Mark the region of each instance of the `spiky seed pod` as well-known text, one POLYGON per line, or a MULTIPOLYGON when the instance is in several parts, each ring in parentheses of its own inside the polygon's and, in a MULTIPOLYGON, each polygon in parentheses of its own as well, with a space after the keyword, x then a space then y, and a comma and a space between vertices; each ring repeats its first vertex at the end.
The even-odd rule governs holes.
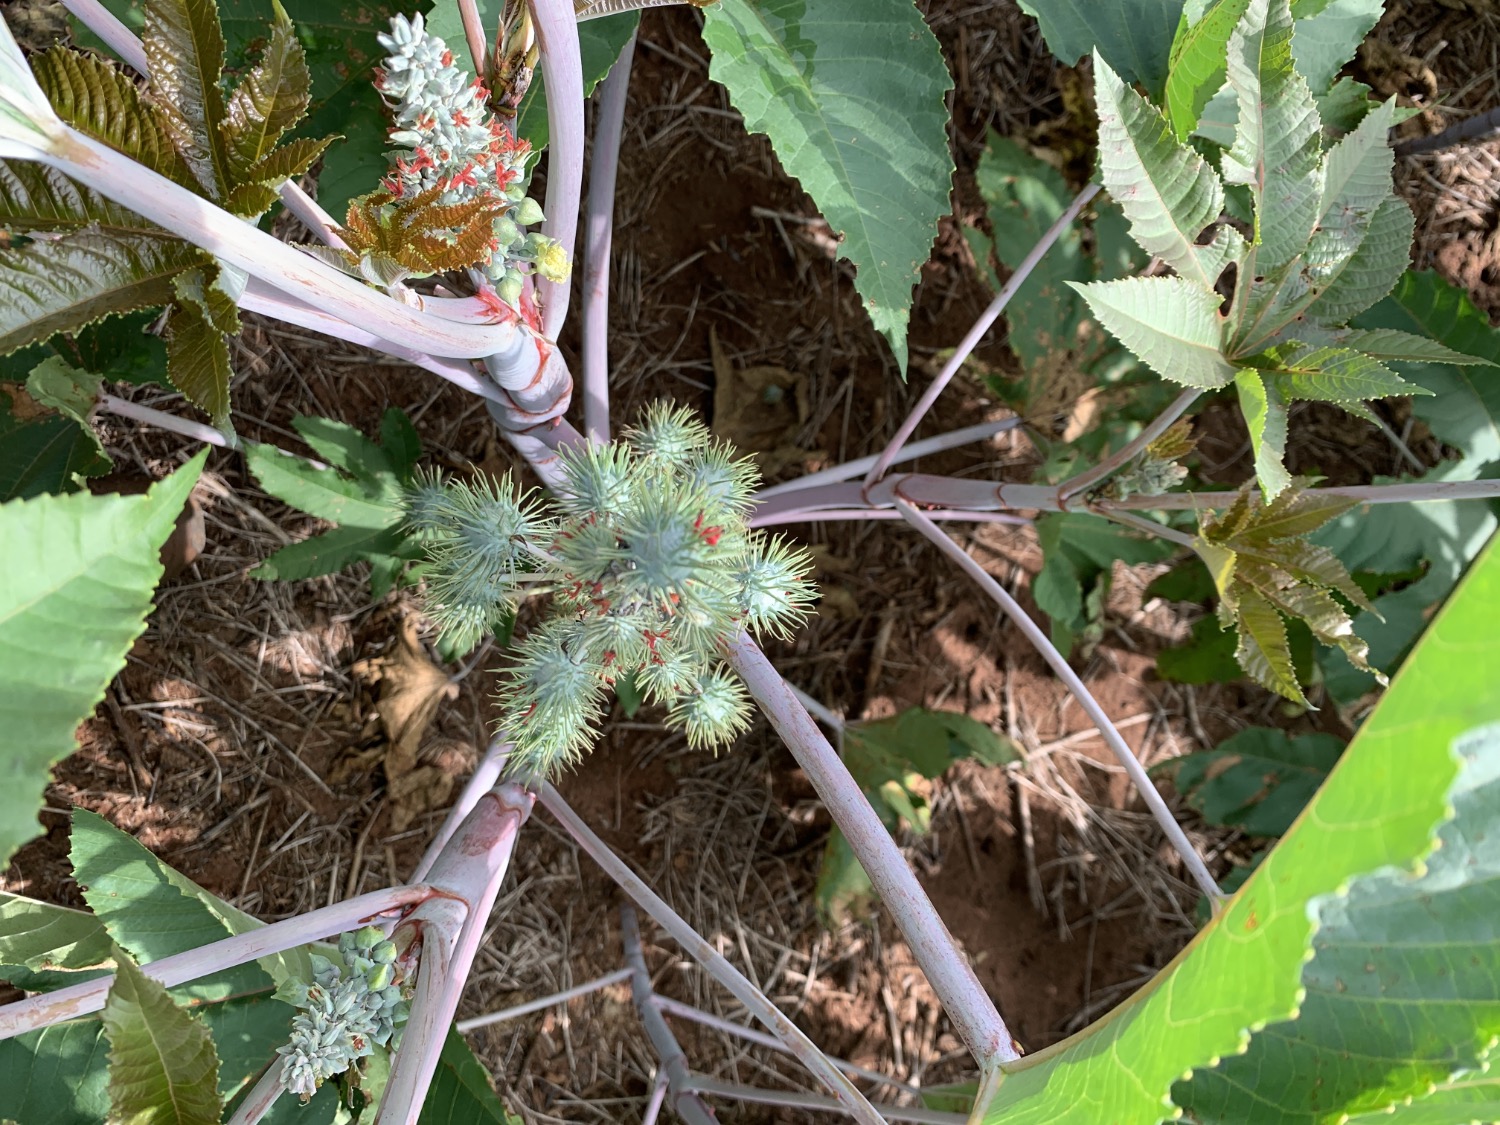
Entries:
POLYGON ((739 525, 753 505, 752 497, 759 473, 752 459, 738 457, 730 446, 722 442, 715 442, 705 448, 685 466, 686 487, 703 505, 706 517, 713 523, 733 522, 739 525))
POLYGON ((697 653, 685 651, 670 645, 659 645, 652 659, 642 668, 637 681, 649 700, 654 704, 670 707, 676 704, 680 697, 692 691, 700 679, 709 671, 708 665, 697 653))
POLYGON ((737 678, 721 668, 699 678, 695 689, 681 696, 668 715, 668 723, 684 730, 692 748, 712 748, 726 744, 749 728, 749 706, 745 690, 737 678))
POLYGON ((666 605, 683 596, 690 583, 713 563, 713 548, 723 531, 704 522, 700 511, 687 502, 681 489, 664 482, 659 487, 640 490, 633 499, 633 505, 620 516, 621 534, 628 553, 628 566, 619 577, 623 588, 659 605, 666 605))
POLYGON ((811 560, 804 550, 794 547, 781 537, 769 541, 761 540, 735 573, 735 585, 738 590, 738 609, 747 627, 757 633, 767 634, 783 639, 789 638, 791 626, 804 617, 817 594, 805 578, 811 569, 811 560))
POLYGON ((519 763, 552 765, 555 761, 570 762, 576 759, 592 740, 590 726, 602 713, 602 689, 598 666, 577 653, 579 632, 576 621, 553 620, 531 634, 521 645, 511 678, 502 687, 498 695, 507 712, 500 726, 513 745, 513 755, 519 763))
POLYGON ((570 447, 561 453, 563 484, 557 495, 557 503, 569 514, 579 517, 604 517, 625 510, 635 490, 631 482, 632 458, 628 447, 615 443, 605 446, 570 447))
POLYGON ((649 406, 639 424, 625 432, 625 441, 639 453, 643 461, 654 468, 682 469, 687 467, 691 456, 708 445, 710 438, 708 428, 697 419, 689 408, 662 401, 649 406))

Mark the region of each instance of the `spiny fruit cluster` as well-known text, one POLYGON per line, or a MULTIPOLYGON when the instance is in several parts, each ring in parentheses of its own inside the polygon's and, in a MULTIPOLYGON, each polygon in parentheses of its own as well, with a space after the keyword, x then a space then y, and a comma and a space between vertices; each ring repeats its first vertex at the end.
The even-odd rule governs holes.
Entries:
POLYGON ((397 1026, 406 1016, 406 1000, 396 970, 397 949, 376 926, 340 935, 339 944, 342 966, 313 954, 314 984, 291 980, 277 994, 302 1010, 293 1020, 290 1042, 277 1050, 284 1057, 279 1077, 282 1087, 307 1101, 324 1081, 344 1072, 360 1058, 370 1055, 374 1045, 388 1045, 397 1026))
POLYGON ((420 13, 409 20, 399 14, 391 19, 391 32, 377 37, 389 54, 377 72, 375 84, 393 110, 394 124, 389 139, 411 155, 396 155, 382 186, 396 206, 437 188, 436 204, 455 205, 478 199, 504 199, 509 205, 493 222, 489 256, 480 264, 503 300, 516 308, 522 289, 522 265, 529 265, 548 280, 565 280, 569 272, 568 258, 557 241, 523 229, 543 219, 541 208, 525 194, 526 167, 534 155, 528 142, 515 136, 485 105, 489 95, 482 84, 454 65, 454 53, 441 38, 428 33, 420 13))
POLYGON ((743 629, 784 636, 815 597, 805 552, 746 528, 757 472, 683 410, 659 404, 619 443, 566 450, 563 482, 550 515, 508 480, 493 486, 422 480, 409 493, 409 524, 424 540, 430 563, 426 572, 428 612, 456 647, 469 647, 513 612, 520 596, 550 591, 552 614, 518 646, 516 664, 502 690, 502 732, 513 744, 512 760, 545 773, 573 761, 591 744, 609 687, 629 675, 648 701, 668 707, 667 719, 695 746, 721 746, 748 726, 748 708, 742 684, 724 664, 721 646, 743 629))

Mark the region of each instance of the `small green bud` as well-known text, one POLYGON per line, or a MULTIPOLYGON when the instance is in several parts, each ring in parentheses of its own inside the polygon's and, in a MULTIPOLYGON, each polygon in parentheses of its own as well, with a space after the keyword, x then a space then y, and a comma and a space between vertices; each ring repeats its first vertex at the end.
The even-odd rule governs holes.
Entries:
POLYGON ((370 952, 374 961, 380 964, 392 964, 398 956, 398 951, 393 942, 385 941, 378 945, 370 952))
POLYGON ((518 273, 508 271, 495 287, 500 300, 513 307, 519 306, 523 285, 522 279, 518 273))
POLYGON ((522 199, 515 211, 515 220, 520 224, 529 226, 542 222, 544 218, 544 213, 539 203, 533 198, 527 196, 522 199))

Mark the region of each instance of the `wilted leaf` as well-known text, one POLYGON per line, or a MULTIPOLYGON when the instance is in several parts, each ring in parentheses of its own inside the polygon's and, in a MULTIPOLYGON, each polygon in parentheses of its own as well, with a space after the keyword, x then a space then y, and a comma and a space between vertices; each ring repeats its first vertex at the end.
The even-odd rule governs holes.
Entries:
POLYGON ((728 359, 711 328, 710 343, 715 379, 712 432, 755 459, 763 477, 770 478, 789 466, 800 466, 806 459, 818 456, 819 451, 801 449, 796 439, 811 410, 805 377, 778 366, 767 365, 736 369, 728 359))
MULTIPOLYGON (((26 388, 31 398, 41 405, 55 410, 78 425, 80 432, 92 442, 94 466, 111 467, 112 463, 92 427, 91 415, 97 404, 101 381, 99 376, 72 368, 59 358, 54 357, 41 362, 28 376, 26 388)), ((92 471, 85 475, 96 475, 92 471)))
POLYGON ((403 621, 395 649, 390 656, 362 662, 355 671, 368 681, 381 685, 376 708, 388 745, 385 757, 388 776, 399 776, 414 769, 422 740, 443 701, 457 698, 458 688, 447 672, 429 659, 418 635, 416 617, 408 617, 403 621))

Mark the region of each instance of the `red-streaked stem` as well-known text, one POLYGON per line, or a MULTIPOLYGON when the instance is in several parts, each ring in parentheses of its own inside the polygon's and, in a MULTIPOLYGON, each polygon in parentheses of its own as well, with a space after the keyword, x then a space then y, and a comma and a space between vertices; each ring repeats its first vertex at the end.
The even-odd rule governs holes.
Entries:
MULTIPOLYGON (((847 1111, 833 1099, 814 1094, 746 1086, 695 1074, 689 1078, 689 1089, 735 1101, 800 1109, 842 1113, 847 1111)), ((881 1103, 877 1107, 888 1121, 914 1122, 920 1125, 964 1125, 968 1119, 963 1115, 916 1106, 897 1106, 881 1103)))
POLYGON ((505 1022, 590 994, 631 977, 632 969, 623 968, 568 989, 505 1009, 460 1021, 455 1026, 461 1034, 483 1027, 505 1022))
POLYGON ((376 324, 395 343, 442 357, 470 358, 512 349, 518 330, 514 323, 482 323, 483 305, 472 299, 425 298, 421 309, 404 305, 246 223, 190 191, 78 131, 65 127, 64 134, 47 149, 38 149, 33 158, 47 164, 280 291, 354 324, 376 324))
MULTIPOLYGON (((983 440, 1021 425, 1024 419, 1015 417, 978 424, 938 435, 905 445, 893 459, 891 465, 904 463, 928 455, 983 440)), ((870 469, 878 459, 878 455, 870 455, 798 477, 798 478, 759 490, 754 498, 758 504, 770 497, 819 485, 851 480, 870 469)))
POLYGON ((689 1073, 686 1057, 661 1012, 652 1002, 654 998, 650 975, 645 962, 634 908, 628 902, 620 905, 622 940, 631 979, 633 1000, 644 1029, 660 1061, 661 1072, 666 1075, 668 1097, 676 1114, 688 1125, 714 1125, 715 1115, 702 1098, 687 1088, 689 1073))
MULTIPOLYGON (((786 1047, 773 1036, 713 1015, 691 1006, 657 994, 653 1003, 666 1015, 677 1016, 774 1050, 785 1052, 786 1047)), ((920 1097, 921 1092, 918 1088, 891 1077, 830 1056, 829 1061, 847 1074, 887 1086, 915 1097, 920 1097)))
POLYGON ((1182 393, 1136 437, 1095 465, 1063 483, 1057 490, 1063 503, 1102 481, 1126 464, 1171 427, 1197 400, 1203 392, 1199 389, 1191 388, 1182 393))
MULTIPOLYGON (((548 130, 548 173, 542 233, 558 241, 572 262, 576 247, 585 143, 583 75, 574 0, 530 0, 540 53, 541 69, 547 92, 548 130)), ((570 288, 569 282, 555 283, 538 278, 538 290, 543 303, 543 330, 546 337, 555 340, 567 316, 570 288)))
POLYGON ((891 834, 874 811, 860 787, 800 701, 759 649, 743 634, 726 646, 726 656, 801 766, 900 929, 964 1043, 982 1065, 1021 1057, 1004 1021, 901 854, 891 834))
POLYGON ((433 865, 428 884, 442 894, 419 905, 393 935, 399 948, 403 929, 416 928, 424 943, 416 991, 400 1050, 394 1055, 390 1076, 375 1125, 416 1125, 448 1032, 515 847, 517 837, 534 804, 534 796, 515 782, 505 782, 483 795, 433 865), (428 943, 436 939, 438 948, 430 951, 428 943))
POLYGON ((482 796, 493 788, 499 780, 510 744, 497 739, 490 744, 447 816, 442 826, 427 848, 409 880, 414 883, 424 880, 459 827, 475 808, 482 796))
POLYGON ((882 1125, 882 1120, 861 1093, 771 1001, 681 917, 593 832, 550 784, 542 782, 537 799, 580 846, 613 879, 638 906, 658 922, 678 944, 735 997, 865 1125, 882 1125))
POLYGON ((476 0, 457 0, 461 20, 467 44, 473 64, 473 73, 479 81, 487 84, 488 70, 487 43, 481 15, 476 0))
MULTIPOLYGON (((764 517, 752 516, 748 522, 749 527, 757 528, 804 522, 835 521, 890 521, 902 519, 898 512, 887 508, 831 508, 787 511, 764 517)), ((1030 518, 1007 513, 954 510, 944 509, 932 513, 934 519, 981 523, 995 523, 1019 526, 1030 526, 1034 521, 1030 518)))
POLYGON ((285 1090, 280 1081, 282 1058, 277 1054, 255 1085, 244 1098, 226 1125, 255 1125, 270 1111, 285 1090))
POLYGON ((64 6, 130 67, 143 76, 149 76, 150 68, 144 49, 136 35, 98 0, 64 0, 64 6))
POLYGON ((590 177, 584 251, 581 368, 584 404, 584 431, 592 442, 605 445, 610 439, 608 337, 610 262, 615 197, 623 124, 636 39, 633 32, 616 62, 597 90, 596 120, 589 172, 590 177))
MULTIPOLYGON (((252 278, 237 302, 242 309, 271 317, 286 323, 381 352, 429 371, 471 393, 499 402, 506 402, 504 393, 490 381, 480 377, 467 361, 437 358, 419 350, 405 347, 276 290, 258 279, 252 278)), ((527 342, 519 333, 515 342, 523 348, 527 342)))
MULTIPOLYGON (((188 951, 141 965, 144 974, 171 988, 207 975, 364 925, 371 917, 427 901, 435 891, 424 884, 373 892, 188 951)), ((0 1007, 0 1040, 101 1010, 115 975, 110 975, 0 1007)))
POLYGON ((879 480, 943 390, 958 371, 1050 248, 1100 190, 1099 184, 1088 184, 1075 198, 1022 261, 1000 292, 965 336, 864 478, 867 486, 879 480))
POLYGON ((223 448, 237 449, 241 446, 238 438, 203 423, 122 399, 110 394, 100 394, 98 402, 99 408, 110 413, 223 448))
POLYGON ((957 543, 943 532, 925 515, 909 504, 898 500, 897 506, 909 523, 960 566, 1005 612, 1068 688, 1094 723, 1137 789, 1201 890, 1214 902, 1222 901, 1223 896, 1213 878, 1137 758, 1090 691, 1041 629, 998 582, 990 575, 957 543))

